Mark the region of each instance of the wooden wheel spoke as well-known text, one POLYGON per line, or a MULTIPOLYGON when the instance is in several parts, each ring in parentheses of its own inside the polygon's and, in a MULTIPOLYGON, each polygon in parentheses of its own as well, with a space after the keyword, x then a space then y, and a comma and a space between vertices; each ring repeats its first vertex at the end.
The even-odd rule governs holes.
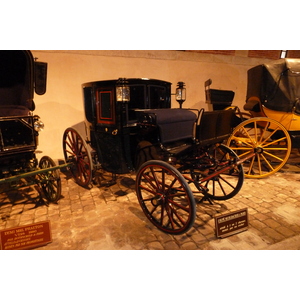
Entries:
POLYGON ((68 137, 70 141, 69 144, 71 145, 70 147, 74 152, 75 153, 79 152, 77 150, 77 142, 76 138, 75 133, 71 131, 69 136, 68 137))
POLYGON ((224 189, 223 185, 219 184, 221 183, 219 181, 218 184, 223 194, 223 195, 227 195, 227 194, 224 189))
POLYGON ((157 177, 156 173, 153 168, 152 166, 150 169, 152 176, 153 179, 156 184, 156 187, 159 188, 160 184, 160 183, 157 177))
POLYGON ((68 142, 70 141, 65 141, 65 143, 68 147, 70 150, 66 149, 70 154, 74 155, 76 152, 76 151, 73 145, 75 145, 68 142))
POLYGON ((167 214, 169 222, 174 230, 176 227, 177 226, 181 226, 185 224, 186 222, 182 217, 178 215, 177 211, 175 210, 170 206, 168 206, 168 209, 166 209, 167 214), (180 222, 179 224, 176 220, 175 221, 174 215, 175 215, 180 222))
MULTIPOLYGON (((262 153, 261 156, 263 160, 267 165, 272 172, 274 169, 270 163, 268 159, 266 159, 266 158, 262 153)), ((260 163, 260 160, 259 161, 260 163)))
POLYGON ((251 160, 249 168, 247 174, 250 175, 252 174, 253 167, 255 160, 256 156, 255 156, 251 158, 251 160))
MULTIPOLYGON (((154 181, 157 183, 157 181, 155 181, 154 177, 149 175, 148 173, 144 173, 142 176, 147 182, 154 190, 158 188, 157 184, 156 185, 153 184, 153 180, 154 181)), ((143 188, 145 188, 144 186, 143 188)))
MULTIPOLYGON (((281 129, 278 127, 276 129, 270 132, 271 133, 264 138, 266 139, 262 139, 261 137, 261 139, 260 143, 263 145, 266 141, 270 140, 273 135, 281 129)), ((275 142, 279 141, 277 140, 279 139, 275 139, 275 142)), ((266 135, 264 134, 263 133, 262 137, 264 136, 266 135)))
POLYGON ((244 126, 243 128, 242 128, 247 137, 251 142, 252 143, 247 143, 249 142, 245 139, 243 139, 243 143, 247 144, 245 145, 253 146, 255 143, 255 141, 251 135, 250 135, 248 130, 245 130, 244 126))
POLYGON ((163 205, 161 205, 161 209, 160 220, 160 224, 162 227, 164 223, 165 209, 163 205))
MULTIPOLYGON (((263 142, 263 137, 264 137, 267 131, 268 125, 267 123, 262 130, 262 128, 260 128, 261 131, 259 140, 256 136, 256 140, 257 140, 259 144, 263 143, 262 140, 263 142)), ((256 122, 255 123, 256 125, 256 122)))
POLYGON ((169 203, 173 203, 171 204, 187 212, 189 211, 189 208, 180 204, 172 199, 173 200, 169 199, 168 198, 169 203))
MULTIPOLYGON (((149 188, 145 186, 140 184, 139 187, 141 189, 150 193, 154 194, 155 196, 156 192, 156 191, 152 189, 149 189, 149 188)), ((147 200, 148 202, 148 199, 145 200, 147 200)), ((150 199, 151 200, 150 198, 149 201, 150 199)))
POLYGON ((264 151, 264 155, 265 154, 270 157, 276 159, 277 161, 281 161, 282 163, 283 159, 283 158, 277 156, 272 154, 273 153, 267 152, 269 151, 264 151))
MULTIPOLYGON (((269 142, 268 144, 261 144, 261 147, 262 145, 265 149, 266 148, 272 145, 277 144, 280 142, 285 141, 288 139, 285 137, 269 142)), ((274 150, 287 150, 286 146, 285 148, 274 148, 274 150)))

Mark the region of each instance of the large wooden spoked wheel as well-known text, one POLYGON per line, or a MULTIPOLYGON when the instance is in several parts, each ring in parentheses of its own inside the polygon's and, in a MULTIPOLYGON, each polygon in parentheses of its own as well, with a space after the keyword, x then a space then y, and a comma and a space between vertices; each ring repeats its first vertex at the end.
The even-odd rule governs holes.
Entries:
MULTIPOLYGON (((50 170, 39 174, 39 184, 41 188, 46 199, 50 202, 58 203, 57 202, 61 195, 61 181, 60 177, 59 170, 50 170)), ((40 160, 39 164, 39 168, 41 169, 45 169, 50 168, 56 166, 55 162, 49 157, 47 156, 43 156, 40 160)))
POLYGON ((67 128, 64 133, 63 138, 63 148, 64 156, 66 163, 71 163, 69 169, 75 179, 76 183, 86 188, 90 186, 92 179, 92 162, 91 155, 88 149, 87 145, 85 141, 78 132, 78 131, 73 128, 67 128))
POLYGON ((275 120, 263 117, 258 117, 247 120, 238 125, 234 130, 227 142, 227 145, 233 150, 234 150, 241 159, 245 158, 249 155, 253 154, 255 155, 245 161, 243 165, 246 178, 263 178, 273 174, 281 169, 285 164, 289 158, 292 146, 290 135, 284 126, 275 120))
POLYGON ((193 183, 199 191, 201 191, 208 199, 215 200, 227 200, 233 197, 241 190, 244 180, 244 173, 242 164, 238 165, 234 163, 237 162, 238 158, 235 152, 224 144, 217 144, 209 147, 206 152, 206 155, 203 155, 193 167, 186 165, 178 169, 184 174, 189 174, 193 180, 188 183, 193 183))
POLYGON ((163 161, 154 160, 143 163, 136 176, 136 191, 139 203, 148 219, 159 229, 164 232, 175 235, 185 233, 191 228, 194 223, 196 215, 196 206, 193 194, 189 186, 186 181, 177 169, 163 161))

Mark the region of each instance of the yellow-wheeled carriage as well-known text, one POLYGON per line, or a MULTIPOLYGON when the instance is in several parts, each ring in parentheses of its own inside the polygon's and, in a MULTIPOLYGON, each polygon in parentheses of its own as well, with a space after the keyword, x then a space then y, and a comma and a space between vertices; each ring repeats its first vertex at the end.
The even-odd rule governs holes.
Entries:
POLYGON ((242 120, 238 112, 237 115, 242 121, 235 127, 227 143, 238 155, 241 158, 245 157, 252 153, 256 155, 244 162, 244 168, 245 176, 249 178, 263 178, 273 174, 280 170, 286 163, 289 159, 292 148, 300 148, 300 59, 281 59, 251 68, 248 72, 247 95, 244 110, 250 113, 242 120))

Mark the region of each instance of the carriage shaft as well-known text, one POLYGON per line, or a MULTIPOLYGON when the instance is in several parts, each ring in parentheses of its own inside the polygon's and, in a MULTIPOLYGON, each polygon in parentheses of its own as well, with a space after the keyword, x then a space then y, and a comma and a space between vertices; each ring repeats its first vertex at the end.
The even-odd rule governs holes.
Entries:
POLYGON ((244 158, 243 159, 239 159, 234 163, 226 166, 226 167, 219 169, 221 170, 216 171, 208 176, 205 177, 201 179, 201 183, 202 183, 211 179, 216 176, 221 174, 228 170, 229 170, 239 165, 244 163, 247 160, 255 156, 257 154, 254 152, 248 155, 244 158))
POLYGON ((6 183, 9 182, 17 181, 23 178, 29 177, 48 172, 63 168, 69 167, 74 163, 68 163, 60 165, 51 167, 50 168, 40 169, 33 171, 21 174, 16 175, 6 178, 4 178, 0 179, 0 184, 6 183))

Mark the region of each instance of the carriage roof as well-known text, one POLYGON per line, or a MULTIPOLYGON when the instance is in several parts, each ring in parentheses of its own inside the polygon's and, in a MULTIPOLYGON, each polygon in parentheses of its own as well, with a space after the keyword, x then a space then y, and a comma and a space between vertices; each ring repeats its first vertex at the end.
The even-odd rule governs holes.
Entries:
POLYGON ((12 105, 23 106, 31 110, 32 110, 33 106, 33 59, 32 55, 30 51, 6 50, 0 52, 0 105, 12 105))
POLYGON ((35 92, 39 95, 43 95, 46 91, 46 81, 47 63, 38 62, 34 61, 31 51, 27 50, 0 50, 0 108, 9 107, 21 107, 33 111, 35 107, 33 102, 34 92, 35 92))
POLYGON ((273 110, 286 112, 291 111, 296 102, 300 97, 300 59, 290 59, 286 58, 273 61, 257 66, 248 70, 247 100, 250 98, 257 97, 265 107, 273 110))

